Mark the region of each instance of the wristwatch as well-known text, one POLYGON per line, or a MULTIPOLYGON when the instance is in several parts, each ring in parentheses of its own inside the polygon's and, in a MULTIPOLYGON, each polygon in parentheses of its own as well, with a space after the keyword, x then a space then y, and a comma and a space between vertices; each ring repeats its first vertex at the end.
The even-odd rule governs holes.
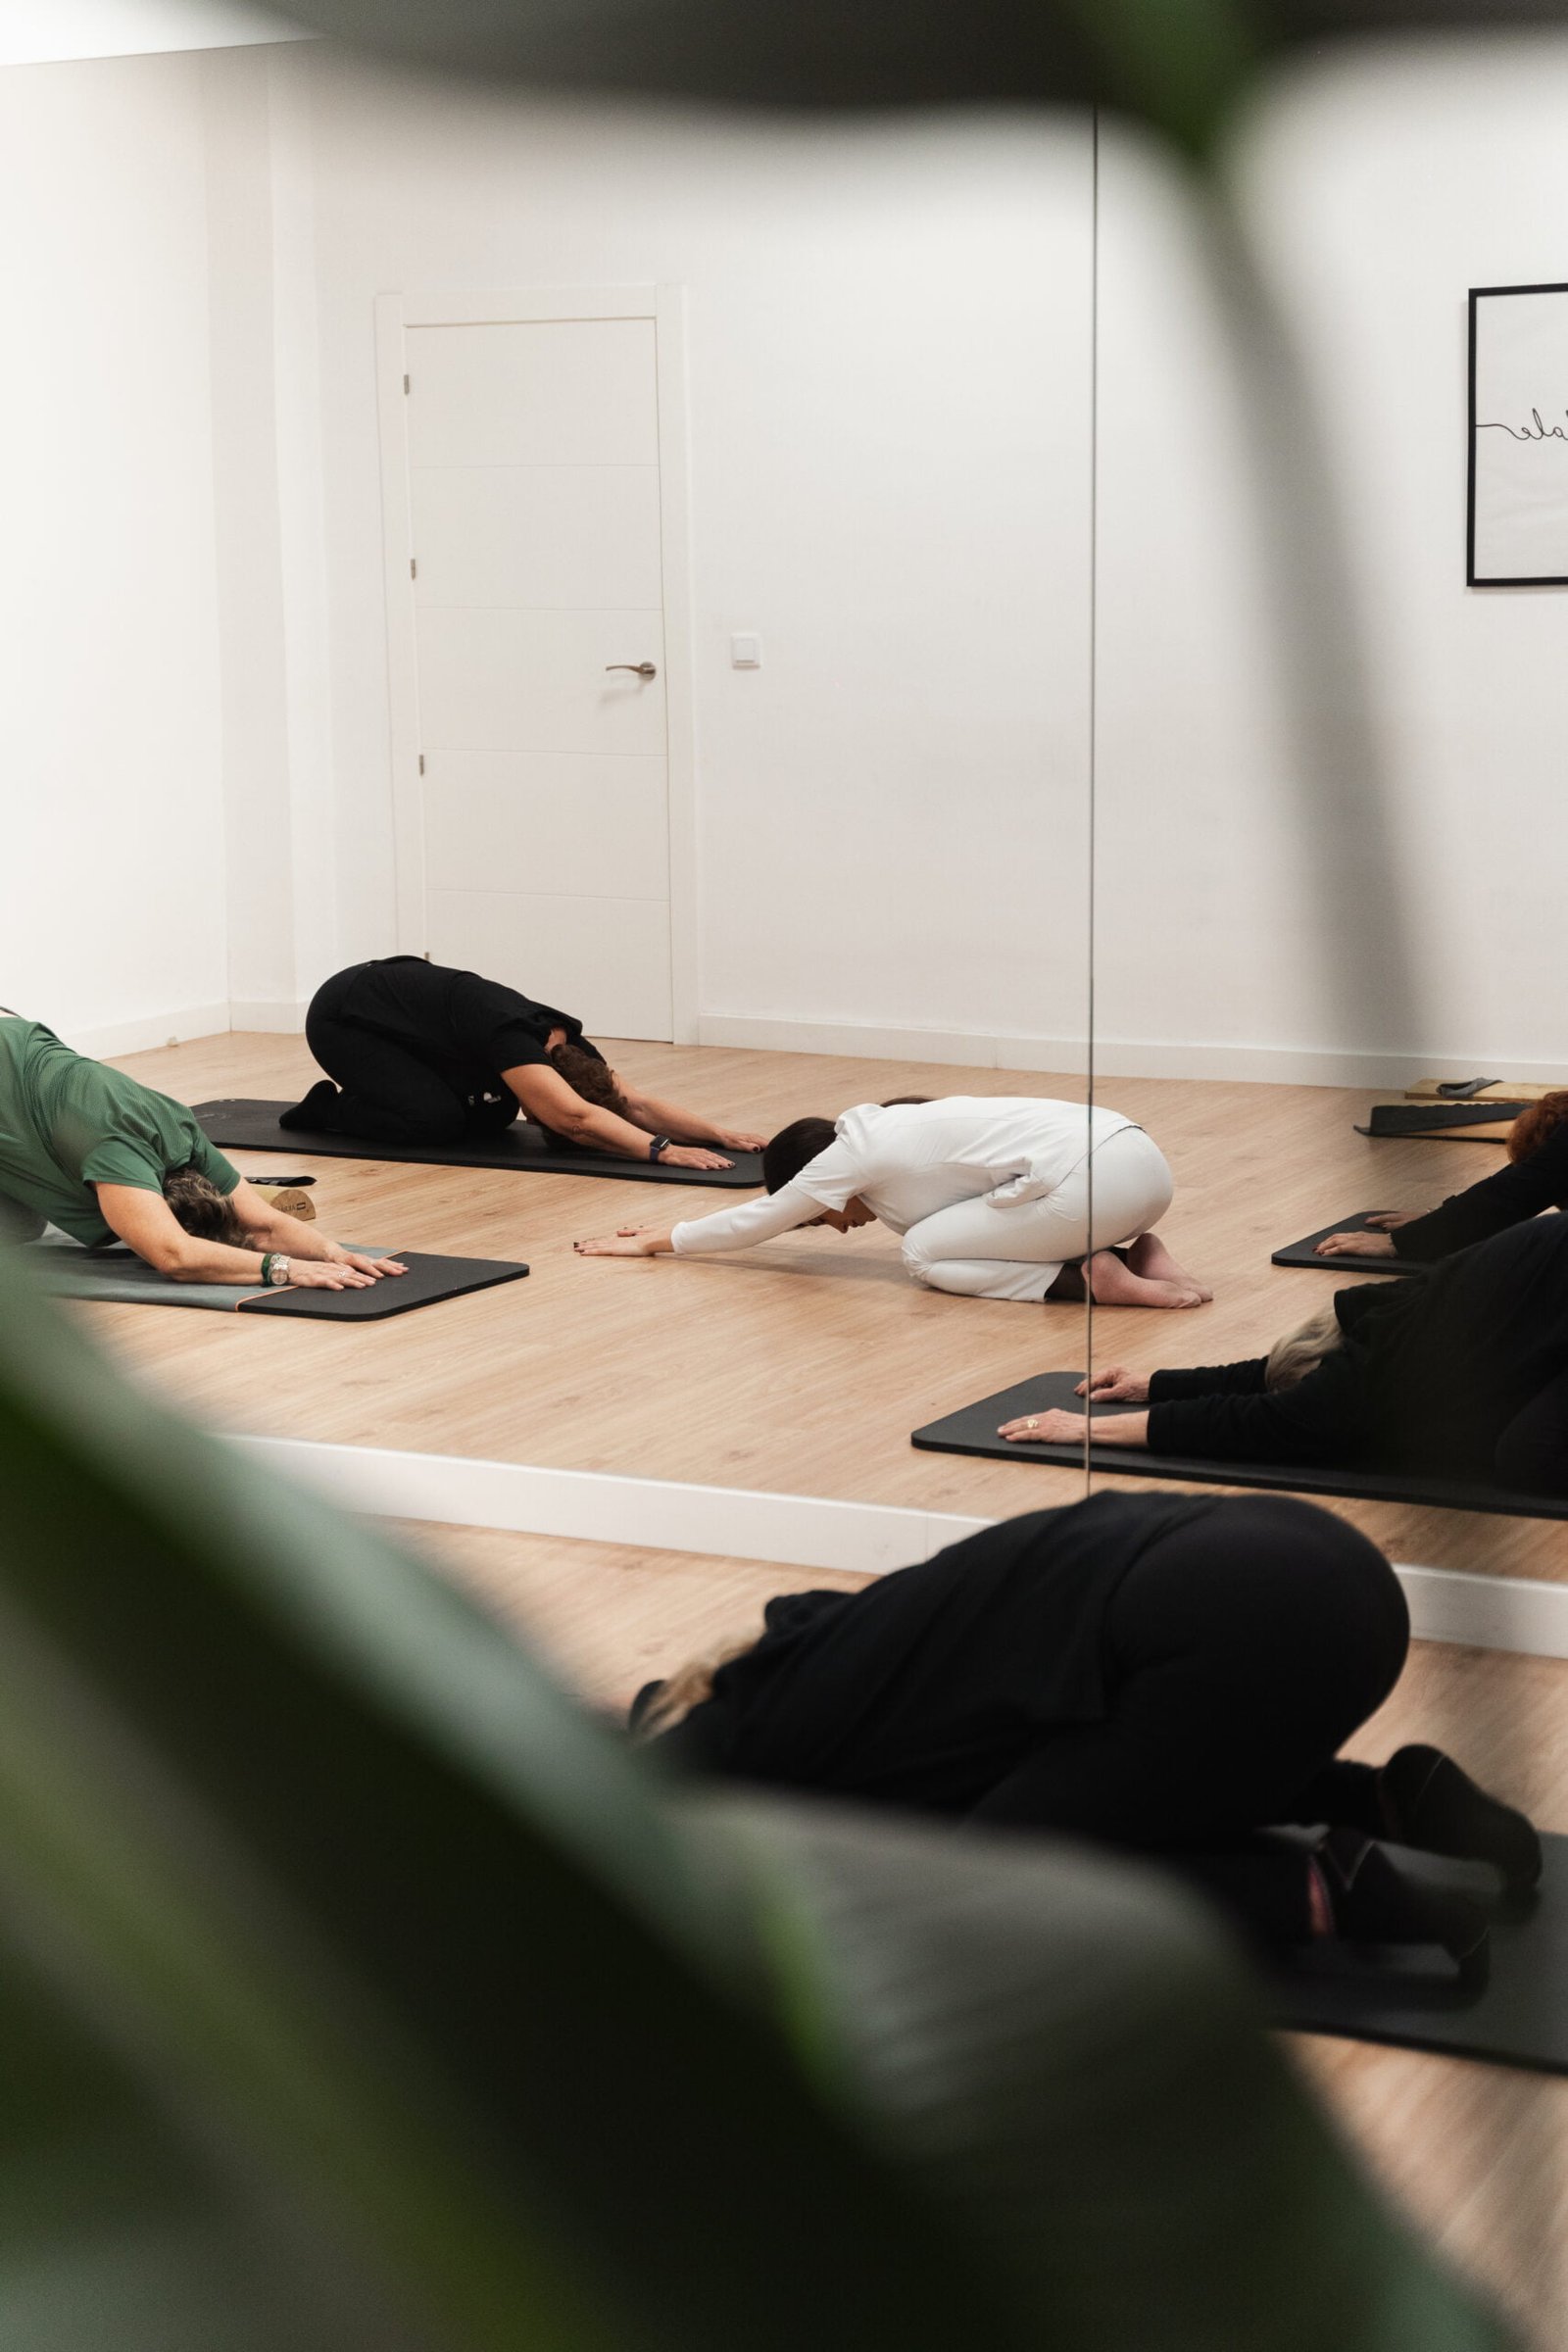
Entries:
POLYGON ((651 1140, 648 1154, 649 1160, 656 1162, 660 1160, 664 1150, 668 1148, 671 1140, 668 1136, 656 1136, 651 1140))
POLYGON ((262 1278, 266 1287, 286 1287, 290 1278, 290 1259, 284 1254, 269 1253, 264 1256, 262 1278))

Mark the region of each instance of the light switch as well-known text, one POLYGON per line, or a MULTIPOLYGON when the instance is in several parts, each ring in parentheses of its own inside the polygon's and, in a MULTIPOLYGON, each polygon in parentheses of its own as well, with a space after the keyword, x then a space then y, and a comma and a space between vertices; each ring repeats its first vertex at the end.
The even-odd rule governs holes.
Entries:
POLYGON ((734 668, 761 666, 760 637, 753 632, 731 635, 731 663, 734 668))

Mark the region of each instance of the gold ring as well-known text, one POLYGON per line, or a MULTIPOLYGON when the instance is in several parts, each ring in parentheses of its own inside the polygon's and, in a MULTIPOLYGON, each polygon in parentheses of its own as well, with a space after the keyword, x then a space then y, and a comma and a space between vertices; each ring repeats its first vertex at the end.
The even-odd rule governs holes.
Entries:
POLYGON ((1032 1432, 1038 1428, 1038 1417, 1032 1415, 1027 1417, 1027 1426, 1032 1432))

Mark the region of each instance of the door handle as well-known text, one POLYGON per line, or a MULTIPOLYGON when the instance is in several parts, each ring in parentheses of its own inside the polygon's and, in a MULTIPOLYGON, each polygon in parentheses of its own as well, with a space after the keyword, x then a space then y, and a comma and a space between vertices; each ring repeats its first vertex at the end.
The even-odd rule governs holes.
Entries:
POLYGON ((650 662, 644 662, 637 664, 606 664, 607 673, 616 670, 624 670, 637 675, 644 679, 651 679, 658 675, 656 665, 650 662))

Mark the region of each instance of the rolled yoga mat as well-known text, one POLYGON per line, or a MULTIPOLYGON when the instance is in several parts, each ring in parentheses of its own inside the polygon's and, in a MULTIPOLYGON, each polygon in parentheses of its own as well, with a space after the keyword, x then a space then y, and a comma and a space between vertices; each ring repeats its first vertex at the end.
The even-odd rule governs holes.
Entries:
POLYGON ((1315 1245, 1335 1233, 1370 1231, 1367 1219, 1376 1212, 1355 1212, 1271 1253, 1271 1264, 1293 1268, 1305 1267, 1339 1274, 1348 1284, 1371 1275, 1406 1275, 1422 1273, 1432 1261, 1395 1257, 1329 1257, 1316 1255, 1315 1245))
POLYGON ((448 1145, 398 1144, 279 1127, 278 1116, 289 1104, 236 1098, 193 1105, 196 1118, 210 1140, 223 1150, 288 1152, 292 1156, 329 1156, 398 1163, 568 1175, 725 1189, 760 1189, 762 1183, 760 1152, 726 1152, 735 1164, 723 1170, 699 1170, 550 1145, 537 1125, 520 1120, 491 1136, 448 1145))
POLYGON ((1423 1079, 1404 1089, 1405 1102, 1471 1102, 1522 1103, 1538 1102, 1568 1081, 1560 1081, 1553 1085, 1537 1082, 1514 1082, 1503 1079, 1452 1080, 1423 1079))
POLYGON ((1519 1901, 1500 1899, 1494 1874, 1478 1865, 1454 1863, 1392 1848, 1400 1869, 1427 1882, 1474 1893, 1492 1914, 1490 1983, 1480 1994, 1466 1994, 1458 1988, 1452 1963, 1440 1951, 1326 1945, 1274 1978, 1267 1994, 1273 2023, 1281 2028, 1373 2041, 1559 2074, 1568 2073, 1568 1837, 1545 1835, 1544 1875, 1536 1896, 1519 1901))
MULTIPOLYGON (((1496 1486, 1380 1471, 1285 1464, 1237 1463, 1154 1454, 1145 1449, 1114 1446, 1090 1446, 1091 1467, 1100 1473, 1271 1490, 1309 1495, 1334 1495, 1553 1520, 1568 1519, 1568 1499, 1511 1491, 1496 1486)), ((1058 1407, 1081 1413, 1085 1404, 1073 1393, 1082 1373, 1057 1371, 1039 1375, 984 1398, 914 1432, 910 1441, 917 1448, 1082 1469, 1083 1446, 1005 1442, 995 1433, 1003 1421, 1058 1407)), ((1137 1409, 1111 1403, 1093 1407, 1095 1416, 1137 1409)))
POLYGON ((368 1256, 398 1255, 408 1270, 400 1277, 387 1276, 368 1288, 339 1291, 180 1283, 168 1279, 124 1249, 90 1252, 74 1243, 44 1241, 24 1246, 20 1252, 53 1295, 115 1303, 149 1304, 340 1322, 377 1321, 525 1277, 527 1264, 363 1248, 368 1256))

